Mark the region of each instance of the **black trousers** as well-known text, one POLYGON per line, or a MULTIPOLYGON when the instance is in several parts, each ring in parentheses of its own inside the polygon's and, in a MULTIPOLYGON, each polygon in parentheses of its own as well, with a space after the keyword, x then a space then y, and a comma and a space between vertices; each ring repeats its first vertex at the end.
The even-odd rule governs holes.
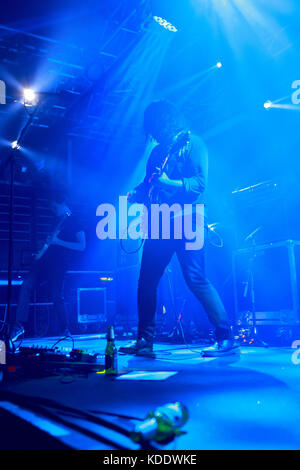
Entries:
POLYGON ((52 315, 50 318, 50 333, 54 333, 56 329, 56 322, 61 333, 63 332, 68 326, 64 302, 63 290, 65 270, 62 266, 55 266, 42 258, 40 261, 35 262, 27 276, 25 278, 21 287, 18 305, 16 315, 16 321, 20 323, 27 323, 29 318, 29 305, 34 288, 38 287, 41 283, 46 281, 49 288, 51 299, 54 304, 54 313, 56 318, 52 315))
POLYGON ((205 260, 204 249, 198 250, 186 250, 184 240, 156 240, 150 239, 145 242, 142 258, 138 286, 138 312, 139 316, 138 337, 143 337, 149 341, 153 341, 155 326, 155 317, 157 297, 157 287, 162 276, 173 255, 176 253, 187 285, 201 303, 211 323, 216 327, 216 339, 224 339, 230 336, 230 327, 227 313, 223 304, 217 292, 205 275, 205 260))

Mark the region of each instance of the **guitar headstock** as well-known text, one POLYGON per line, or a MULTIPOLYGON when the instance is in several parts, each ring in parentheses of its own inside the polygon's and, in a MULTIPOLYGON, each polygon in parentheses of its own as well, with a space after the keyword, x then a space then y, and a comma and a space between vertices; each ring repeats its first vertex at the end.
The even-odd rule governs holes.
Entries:
POLYGON ((190 141, 191 132, 188 130, 184 130, 180 132, 174 137, 174 138, 169 151, 170 154, 174 154, 185 148, 189 143, 190 141))

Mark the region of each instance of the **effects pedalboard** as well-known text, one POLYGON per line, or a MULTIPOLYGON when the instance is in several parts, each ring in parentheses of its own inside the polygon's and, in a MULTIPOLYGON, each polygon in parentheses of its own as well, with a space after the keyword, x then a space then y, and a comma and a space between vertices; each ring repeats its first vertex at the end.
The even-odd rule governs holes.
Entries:
POLYGON ((53 375, 69 370, 80 373, 87 373, 97 371, 104 369, 104 360, 103 355, 97 354, 91 354, 79 349, 74 349, 67 351, 62 351, 58 348, 53 348, 34 346, 32 347, 21 347, 14 353, 8 355, 7 370, 9 376, 18 375, 30 377, 37 377, 53 375))

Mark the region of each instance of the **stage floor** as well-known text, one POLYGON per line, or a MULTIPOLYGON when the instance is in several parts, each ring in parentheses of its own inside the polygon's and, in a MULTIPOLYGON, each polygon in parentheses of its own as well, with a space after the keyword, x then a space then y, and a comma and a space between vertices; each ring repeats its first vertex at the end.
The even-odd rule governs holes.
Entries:
MULTIPOLYGON (((287 348, 270 348, 246 347, 241 349, 241 354, 219 359, 205 359, 200 356, 201 345, 194 345, 192 350, 183 345, 156 344, 157 358, 152 359, 119 355, 119 368, 124 370, 123 380, 106 377, 102 374, 91 373, 87 377, 78 375, 63 377, 59 376, 37 379, 28 379, 13 383, 2 384, 0 390, 4 392, 12 392, 32 397, 48 398, 61 404, 81 410, 89 410, 101 417, 100 412, 114 413, 139 418, 144 418, 152 410, 161 405, 179 400, 187 406, 190 417, 184 428, 186 433, 164 448, 173 449, 300 449, 300 364, 296 365, 291 361, 294 350, 287 348), (171 377, 165 379, 163 372, 176 372, 171 377), (147 372, 157 372, 148 377, 147 372), (131 371, 136 373, 127 375, 131 371)), ((127 438, 96 424, 86 423, 88 429, 105 436, 103 442, 96 442, 92 435, 84 437, 74 429, 68 434, 62 432, 61 440, 78 449, 114 449, 118 448, 133 449, 139 448, 127 438)), ((92 352, 104 353, 105 338, 95 335, 88 336, 74 336, 75 347, 92 352)), ((55 338, 24 340, 23 345, 51 346, 55 342, 55 338)), ((72 343, 65 341, 60 343, 60 347, 72 347, 72 343)), ((122 418, 109 418, 124 423, 125 427, 130 423, 122 418)), ((78 418, 67 416, 68 420, 78 423, 78 418)), ((118 347, 125 341, 117 341, 118 347)))

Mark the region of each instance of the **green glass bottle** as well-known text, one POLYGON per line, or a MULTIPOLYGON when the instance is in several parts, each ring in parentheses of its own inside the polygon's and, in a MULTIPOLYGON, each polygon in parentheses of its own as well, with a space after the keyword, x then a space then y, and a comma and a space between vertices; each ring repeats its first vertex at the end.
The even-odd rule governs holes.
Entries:
POLYGON ((114 375, 118 373, 117 349, 115 345, 115 340, 114 329, 113 325, 108 327, 107 338, 107 343, 105 351, 105 375, 114 375))
POLYGON ((183 404, 179 402, 170 403, 160 407, 151 412, 146 416, 145 420, 136 425, 135 429, 131 432, 131 439, 135 442, 140 442, 154 440, 152 441, 162 442, 166 440, 174 438, 175 436, 179 436, 183 433, 180 428, 188 421, 188 410, 183 404))

